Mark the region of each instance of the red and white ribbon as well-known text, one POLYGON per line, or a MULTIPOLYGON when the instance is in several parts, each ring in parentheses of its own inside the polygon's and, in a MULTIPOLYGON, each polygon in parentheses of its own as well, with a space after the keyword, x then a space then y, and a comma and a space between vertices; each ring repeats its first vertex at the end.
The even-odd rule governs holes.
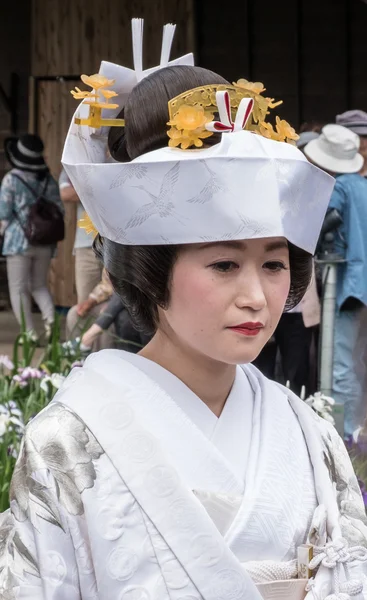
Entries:
POLYGON ((253 109, 254 101, 252 98, 243 98, 240 103, 234 122, 232 120, 230 99, 228 91, 218 91, 216 94, 216 101, 220 120, 207 123, 205 127, 208 131, 215 132, 222 132, 220 133, 238 131, 243 130, 253 109))

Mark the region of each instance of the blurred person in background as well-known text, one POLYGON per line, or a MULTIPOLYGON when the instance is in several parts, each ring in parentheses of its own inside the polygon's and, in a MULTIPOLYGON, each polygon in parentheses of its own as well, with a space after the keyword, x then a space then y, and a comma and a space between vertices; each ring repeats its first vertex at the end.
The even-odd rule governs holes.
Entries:
MULTIPOLYGON (((118 294, 114 292, 109 300, 95 321, 83 335, 80 341, 80 349, 83 353, 87 353, 91 352, 98 338, 114 324, 116 338, 116 348, 135 353, 139 352, 152 337, 139 332, 133 325, 130 316, 118 294)), ((76 339, 74 343, 78 344, 79 340, 76 339)))
POLYGON ((63 208, 57 183, 51 175, 43 156, 44 144, 38 135, 27 134, 19 138, 7 138, 4 147, 6 156, 12 168, 3 178, 0 194, 0 221, 6 221, 4 237, 3 253, 7 262, 7 274, 11 304, 18 322, 21 326, 23 309, 26 329, 33 341, 37 340, 32 313, 32 296, 39 307, 43 318, 46 336, 50 335, 54 317, 54 304, 47 284, 50 263, 56 247, 56 243, 33 245, 27 237, 27 229, 32 206, 42 197, 57 207, 57 212, 62 221, 63 208))
POLYGON ((367 181, 360 173, 364 163, 364 157, 359 153, 360 137, 350 129, 337 124, 329 124, 323 128, 320 136, 306 144, 304 151, 307 157, 316 165, 337 178, 328 211, 335 209, 339 214, 342 222, 335 231, 334 250, 346 261, 338 267, 336 314, 334 342, 333 397, 336 402, 344 405, 344 435, 347 440, 362 422, 363 418, 361 381, 355 365, 355 355, 364 307, 367 305, 367 181))
POLYGON ((297 148, 303 149, 306 144, 313 139, 312 135, 311 138, 307 140, 308 134, 313 133, 320 134, 323 127, 325 123, 315 119, 311 119, 311 120, 303 122, 299 130, 300 139, 297 142, 297 148))
MULTIPOLYGON (((102 270, 102 265, 95 255, 92 247, 93 241, 93 236, 89 234, 83 229, 77 226, 76 230, 74 246, 75 264, 75 281, 77 296, 77 303, 81 304, 87 300, 89 295, 101 280, 102 270)), ((69 178, 64 169, 62 169, 59 179, 59 185, 61 198, 64 203, 72 203, 77 204, 77 224, 84 214, 84 209, 74 188, 69 178)))
POLYGON ((360 144, 359 153, 363 156, 364 160, 360 173, 363 177, 367 177, 367 113, 361 110, 350 110, 336 116, 336 123, 348 128, 359 136, 360 140, 360 144))
MULTIPOLYGON (((363 177, 367 178, 367 112, 358 109, 348 111, 336 116, 336 123, 346 127, 355 133, 360 136, 360 144, 359 153, 364 157, 364 163, 360 172, 363 177)), ((360 378, 363 392, 363 413, 366 420, 365 423, 366 435, 367 433, 367 356, 367 309, 364 309, 357 344, 355 355, 355 363, 357 372, 360 378)))
MULTIPOLYGON (((105 269, 103 269, 101 279, 91 291, 86 299, 82 302, 72 307, 67 314, 66 325, 66 336, 67 340, 72 340, 78 337, 81 337, 94 321, 105 309, 113 293, 113 288, 109 278, 105 269)), ((106 330, 100 335, 95 337, 91 345, 94 352, 103 348, 115 348, 114 331, 113 325, 108 331, 106 330)))

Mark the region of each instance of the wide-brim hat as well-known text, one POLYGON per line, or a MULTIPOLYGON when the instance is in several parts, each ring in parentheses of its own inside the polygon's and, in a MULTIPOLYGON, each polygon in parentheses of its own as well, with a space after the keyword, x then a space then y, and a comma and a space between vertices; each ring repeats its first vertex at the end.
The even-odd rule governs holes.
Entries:
POLYGON ((305 146, 304 151, 307 157, 316 165, 330 172, 339 174, 356 173, 360 171, 364 163, 364 157, 358 152, 360 143, 359 136, 349 129, 343 126, 335 124, 330 124, 323 127, 322 131, 319 137, 311 141, 305 146))
POLYGON ((34 172, 45 170, 47 167, 43 156, 44 146, 42 141, 38 135, 32 134, 27 134, 18 138, 14 137, 7 138, 4 143, 4 148, 7 159, 13 167, 34 172))

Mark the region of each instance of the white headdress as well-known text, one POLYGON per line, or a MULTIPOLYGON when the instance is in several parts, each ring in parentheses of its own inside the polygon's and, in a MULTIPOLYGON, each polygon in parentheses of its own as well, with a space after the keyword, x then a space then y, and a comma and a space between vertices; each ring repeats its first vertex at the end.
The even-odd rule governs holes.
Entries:
MULTIPOLYGON (((335 180, 310 163, 295 146, 278 140, 295 139, 294 130, 277 116, 276 132, 265 120, 268 109, 275 106, 272 101, 259 95, 265 90, 261 85, 240 80, 236 86, 206 86, 189 91, 169 102, 170 146, 145 154, 128 163, 117 163, 109 157, 107 146, 107 128, 94 129, 87 125, 77 125, 73 119, 66 141, 62 162, 92 222, 101 235, 115 242, 137 245, 178 244, 282 236, 304 250, 313 254, 335 180), (202 148, 204 139, 214 132, 223 132, 221 142, 208 148, 202 148), (214 121, 214 114, 218 112, 220 120, 214 121), (198 149, 181 149, 195 145, 198 149)), ((160 66, 148 71, 142 71, 142 21, 134 20, 133 30, 135 71, 109 63, 102 63, 100 74, 115 81, 112 90, 116 92, 115 114, 120 111, 135 84, 148 74, 168 64, 193 64, 192 54, 167 63, 174 30, 166 25, 160 66)), ((88 98, 79 107, 77 113, 78 123, 88 116, 88 98)))

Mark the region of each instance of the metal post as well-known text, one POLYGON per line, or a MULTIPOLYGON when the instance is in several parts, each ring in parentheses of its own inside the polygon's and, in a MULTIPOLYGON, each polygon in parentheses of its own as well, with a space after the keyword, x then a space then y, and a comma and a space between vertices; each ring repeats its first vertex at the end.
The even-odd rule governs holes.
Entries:
POLYGON ((326 263, 324 270, 324 276, 323 287, 324 289, 323 298, 321 328, 321 345, 320 368, 320 391, 327 396, 332 396, 333 382, 333 354, 334 336, 335 316, 336 294, 337 272, 337 265, 332 263, 326 263))
MULTIPOLYGON (((319 386, 322 393, 333 398, 333 368, 334 346, 335 316, 336 312, 337 270, 339 264, 345 262, 341 257, 335 254, 329 255, 324 255, 322 259, 318 259, 317 263, 323 265, 323 294, 321 327, 320 336, 320 367, 319 386)), ((344 408, 343 404, 335 404, 333 408, 333 415, 335 422, 335 426, 339 434, 344 437, 344 408)))

